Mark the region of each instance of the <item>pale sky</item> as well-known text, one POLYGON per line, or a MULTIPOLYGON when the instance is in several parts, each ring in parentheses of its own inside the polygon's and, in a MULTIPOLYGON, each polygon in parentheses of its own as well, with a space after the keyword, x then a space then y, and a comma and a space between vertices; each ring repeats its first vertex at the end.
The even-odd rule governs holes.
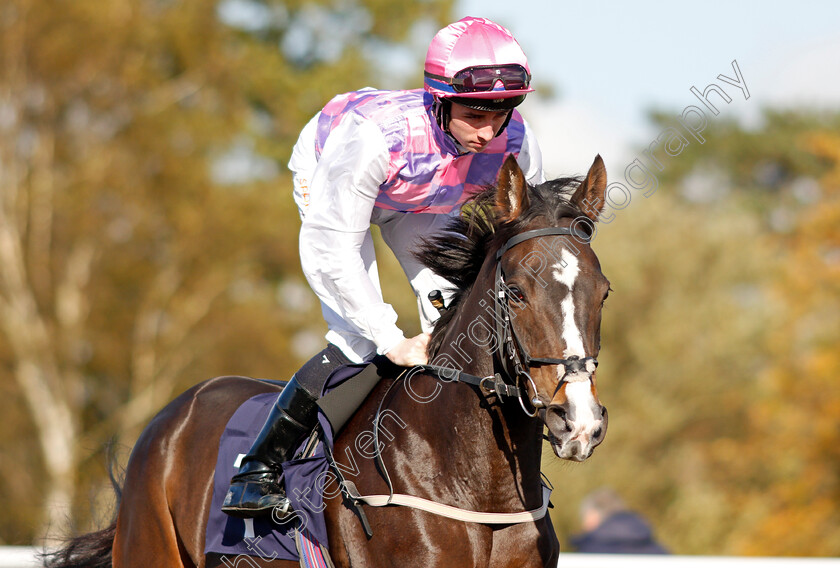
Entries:
POLYGON ((688 105, 702 105, 690 92, 692 85, 702 91, 711 81, 721 85, 733 101, 729 105, 720 100, 722 114, 734 115, 747 124, 754 124, 762 106, 840 107, 840 2, 808 0, 794 2, 768 1, 706 0, 702 2, 656 1, 652 0, 571 2, 564 0, 458 0, 454 19, 468 15, 488 17, 509 28, 527 53, 536 85, 552 85, 560 95, 554 101, 542 101, 532 96, 521 109, 540 139, 547 176, 584 172, 597 152, 603 154, 612 178, 621 175, 634 156, 633 144, 648 144, 658 135, 645 120, 646 109, 659 108, 680 112, 688 105), (736 78, 731 61, 736 60, 751 97, 746 100, 741 90, 716 79, 721 74, 736 78))

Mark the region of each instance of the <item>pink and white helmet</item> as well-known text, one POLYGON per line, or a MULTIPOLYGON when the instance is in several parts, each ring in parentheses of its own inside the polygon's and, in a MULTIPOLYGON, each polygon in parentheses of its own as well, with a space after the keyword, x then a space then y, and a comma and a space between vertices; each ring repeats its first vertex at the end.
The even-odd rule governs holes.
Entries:
POLYGON ((526 94, 534 90, 529 86, 531 77, 526 56, 517 41, 507 29, 485 18, 466 17, 438 31, 432 41, 427 52, 424 69, 424 89, 440 99, 452 99, 468 106, 492 106, 512 108, 521 102, 526 94))

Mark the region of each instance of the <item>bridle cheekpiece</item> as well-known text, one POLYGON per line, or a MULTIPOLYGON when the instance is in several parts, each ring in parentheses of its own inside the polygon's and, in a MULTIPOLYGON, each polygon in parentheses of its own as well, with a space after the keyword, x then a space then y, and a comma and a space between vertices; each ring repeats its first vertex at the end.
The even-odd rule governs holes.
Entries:
POLYGON ((547 405, 540 397, 535 384, 530 374, 531 367, 542 365, 563 365, 564 373, 559 381, 554 394, 560 389, 567 376, 588 370, 588 366, 597 367, 597 360, 593 357, 582 358, 575 356, 565 358, 543 357, 531 357, 517 336, 511 321, 509 289, 505 283, 505 277, 502 265, 502 256, 509 250, 520 243, 537 237, 561 235, 569 235, 588 243, 590 236, 575 226, 542 228, 524 232, 510 238, 496 253, 496 266, 494 287, 496 336, 500 346, 499 357, 505 376, 515 385, 519 387, 520 378, 524 377, 530 384, 535 396, 528 400, 534 411, 529 411, 524 402, 523 397, 527 397, 527 388, 517 388, 519 403, 528 416, 536 416, 539 410, 547 405))

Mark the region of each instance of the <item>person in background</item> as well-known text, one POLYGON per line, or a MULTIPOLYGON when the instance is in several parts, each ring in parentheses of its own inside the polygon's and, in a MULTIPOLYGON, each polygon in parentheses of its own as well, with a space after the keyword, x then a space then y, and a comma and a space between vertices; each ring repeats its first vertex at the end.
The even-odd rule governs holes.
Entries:
POLYGON ((602 488, 594 491, 584 498, 580 506, 580 518, 583 532, 570 538, 570 543, 577 552, 584 553, 664 554, 669 554, 669 551, 656 541, 649 523, 638 514, 628 509, 622 498, 610 488, 602 488))

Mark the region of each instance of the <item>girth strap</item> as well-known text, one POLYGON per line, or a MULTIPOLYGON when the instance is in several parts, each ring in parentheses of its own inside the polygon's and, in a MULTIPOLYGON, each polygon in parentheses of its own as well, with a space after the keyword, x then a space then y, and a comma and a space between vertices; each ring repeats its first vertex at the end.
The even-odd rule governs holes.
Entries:
POLYGON ((528 511, 513 513, 478 512, 439 503, 419 497, 403 494, 361 496, 353 481, 345 480, 343 486, 350 498, 358 502, 377 507, 392 505, 406 506, 449 518, 462 521, 486 524, 512 524, 532 522, 542 519, 545 515, 550 503, 551 488, 542 482, 542 503, 539 508, 528 511))

